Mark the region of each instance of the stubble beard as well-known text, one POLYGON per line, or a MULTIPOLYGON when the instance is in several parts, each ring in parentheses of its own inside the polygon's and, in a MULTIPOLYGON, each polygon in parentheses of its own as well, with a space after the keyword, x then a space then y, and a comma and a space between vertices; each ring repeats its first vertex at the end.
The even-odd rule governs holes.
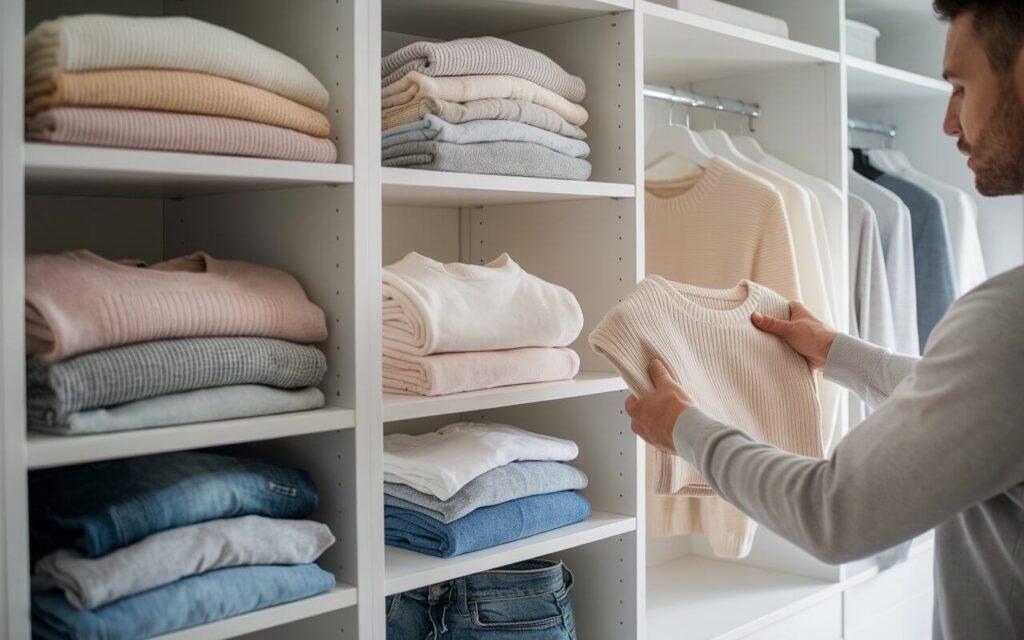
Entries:
POLYGON ((983 195, 988 197, 1021 194, 1024 190, 1024 106, 1020 101, 1012 77, 1002 84, 999 99, 987 125, 980 133, 977 141, 967 149, 972 155, 977 190, 983 195))

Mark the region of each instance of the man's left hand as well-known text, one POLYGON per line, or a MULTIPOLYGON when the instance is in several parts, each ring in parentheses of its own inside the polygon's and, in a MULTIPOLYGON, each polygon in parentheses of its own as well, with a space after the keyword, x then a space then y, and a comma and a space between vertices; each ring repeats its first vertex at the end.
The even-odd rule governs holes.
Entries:
POLYGON ((657 358, 649 363, 648 372, 655 390, 642 398, 631 396, 626 400, 625 409, 632 420, 631 425, 633 432, 652 445, 664 452, 675 455, 676 453, 673 437, 674 426, 679 416, 694 403, 679 384, 673 380, 666 366, 657 358))

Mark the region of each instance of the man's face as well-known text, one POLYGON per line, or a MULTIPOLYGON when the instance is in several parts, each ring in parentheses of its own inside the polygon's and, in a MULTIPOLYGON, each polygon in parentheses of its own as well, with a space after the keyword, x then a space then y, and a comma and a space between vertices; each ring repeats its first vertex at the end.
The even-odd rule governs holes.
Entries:
POLYGON ((1024 189, 1024 97, 1019 91, 1024 87, 1024 63, 1019 56, 1013 70, 998 74, 992 69, 982 43, 974 32, 972 15, 964 14, 952 21, 948 32, 943 75, 954 85, 943 127, 946 134, 958 138, 957 147, 969 157, 968 165, 974 172, 978 191, 985 196, 1020 194, 1024 189))

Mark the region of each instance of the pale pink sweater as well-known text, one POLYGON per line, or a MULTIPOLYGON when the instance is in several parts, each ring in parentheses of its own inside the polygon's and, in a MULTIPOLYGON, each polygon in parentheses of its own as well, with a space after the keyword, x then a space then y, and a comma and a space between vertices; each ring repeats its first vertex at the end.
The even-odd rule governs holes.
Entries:
POLYGON ((202 252, 141 268, 109 261, 84 249, 60 254, 33 255, 26 258, 26 328, 28 353, 52 362, 81 353, 140 341, 195 336, 262 336, 306 343, 325 340, 328 335, 323 310, 310 302, 298 280, 281 270, 237 261, 217 260, 202 252))

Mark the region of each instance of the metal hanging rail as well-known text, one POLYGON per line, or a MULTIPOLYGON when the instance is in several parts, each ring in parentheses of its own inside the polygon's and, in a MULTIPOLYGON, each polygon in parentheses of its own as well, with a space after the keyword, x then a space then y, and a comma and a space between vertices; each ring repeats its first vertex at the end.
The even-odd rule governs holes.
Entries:
POLYGON ((644 85, 643 96, 691 106, 742 115, 751 118, 760 118, 762 113, 758 104, 720 98, 716 96, 707 96, 671 87, 652 85, 644 85))
POLYGON ((897 138, 897 127, 893 125, 856 119, 854 118, 848 118, 848 125, 850 130, 861 131, 878 134, 893 138, 897 138))

